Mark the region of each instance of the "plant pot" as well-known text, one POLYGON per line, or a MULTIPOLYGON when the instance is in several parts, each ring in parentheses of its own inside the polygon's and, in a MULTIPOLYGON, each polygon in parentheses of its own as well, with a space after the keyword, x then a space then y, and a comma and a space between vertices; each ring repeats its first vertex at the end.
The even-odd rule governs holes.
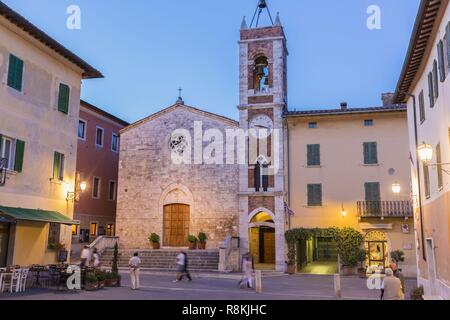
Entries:
POLYGON ((112 279, 106 279, 104 283, 105 287, 112 287, 112 279))
POLYGON ((346 276, 351 276, 355 275, 356 271, 356 267, 352 266, 343 266, 342 269, 343 275, 346 276))
POLYGON ((116 287, 120 286, 119 281, 118 279, 110 279, 110 287, 116 287))
POLYGON ((98 284, 98 288, 101 289, 105 288, 105 281, 99 281, 98 284))
POLYGON ((362 278, 363 279, 367 278, 367 273, 366 269, 358 269, 358 274, 359 278, 362 278))
POLYGON ((189 243, 189 250, 195 250, 197 247, 197 243, 195 242, 191 242, 193 243, 189 243))
POLYGON ((152 245, 154 250, 157 250, 161 248, 161 247, 160 243, 156 242, 153 242, 152 245))
POLYGON ((206 242, 199 242, 198 245, 198 249, 201 250, 205 250, 206 248, 206 242))
POLYGON ((88 291, 94 291, 98 290, 99 286, 98 282, 87 282, 85 286, 85 290, 88 291))
POLYGON ((290 275, 292 275, 296 273, 296 265, 294 264, 288 264, 287 269, 287 273, 290 275))

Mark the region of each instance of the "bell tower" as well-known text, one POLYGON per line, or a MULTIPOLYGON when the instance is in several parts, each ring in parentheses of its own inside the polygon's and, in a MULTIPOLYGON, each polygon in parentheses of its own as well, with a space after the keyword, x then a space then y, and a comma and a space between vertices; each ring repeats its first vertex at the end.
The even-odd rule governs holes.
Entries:
POLYGON ((273 264, 278 272, 285 270, 285 234, 287 223, 285 204, 286 195, 284 163, 284 136, 283 113, 287 107, 287 54, 286 39, 279 15, 273 20, 266 0, 260 0, 250 25, 243 19, 240 32, 239 48, 240 52, 240 91, 239 100, 240 128, 249 132, 247 143, 246 154, 247 164, 240 167, 240 231, 242 252, 250 251, 253 255, 256 263, 273 264), (259 26, 264 21, 268 22, 269 26, 259 26))

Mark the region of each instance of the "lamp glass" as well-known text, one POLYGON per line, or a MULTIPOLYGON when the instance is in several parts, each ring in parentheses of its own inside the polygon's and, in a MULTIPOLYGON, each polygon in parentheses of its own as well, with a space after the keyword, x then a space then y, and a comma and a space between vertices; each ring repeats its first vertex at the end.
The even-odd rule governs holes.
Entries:
POLYGON ((80 185, 80 189, 83 193, 85 191, 87 187, 87 183, 85 182, 81 182, 80 185))
POLYGON ((427 144, 424 143, 418 147, 418 153, 421 161, 425 163, 430 163, 433 157, 433 148, 431 145, 427 144))
POLYGON ((401 192, 401 185, 397 183, 395 183, 392 185, 392 189, 393 193, 398 194, 401 192))

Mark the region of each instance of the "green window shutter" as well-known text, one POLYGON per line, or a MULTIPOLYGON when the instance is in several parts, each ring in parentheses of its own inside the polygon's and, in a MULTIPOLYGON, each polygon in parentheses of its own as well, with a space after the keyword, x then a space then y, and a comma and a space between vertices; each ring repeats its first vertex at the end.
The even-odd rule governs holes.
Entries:
POLYGON ((371 164, 378 164, 377 144, 376 142, 368 142, 364 143, 364 164, 370 165, 371 164))
POLYGON ((16 140, 15 157, 14 167, 14 171, 19 172, 19 173, 22 172, 23 166, 24 155, 25 149, 25 142, 20 140, 16 140))
POLYGON ((422 123, 426 120, 425 111, 425 103, 423 90, 422 90, 419 95, 419 106, 420 118, 420 122, 422 123))
POLYGON ((58 111, 68 114, 69 106, 70 92, 70 88, 66 85, 61 83, 59 87, 58 109, 58 111))
POLYGON ((3 138, 1 134, 0 135, 0 158, 2 158, 2 150, 3 138))
POLYGON ((307 186, 308 190, 307 189, 308 197, 308 206, 321 206, 322 204, 322 185, 320 184, 310 184, 307 186))
POLYGON ((440 82, 444 82, 446 77, 446 70, 444 58, 444 45, 442 40, 440 40, 437 47, 438 52, 438 56, 439 70, 440 82))
POLYGON ((310 166, 319 166, 320 164, 320 146, 319 144, 315 144, 313 145, 308 145, 307 148, 307 165, 310 166))
POLYGON ((19 91, 22 91, 23 65, 24 67, 23 61, 15 56, 11 54, 10 53, 9 60, 8 75, 7 84, 8 86, 13 88, 19 91))
POLYGON ((429 96, 430 108, 433 108, 434 106, 434 94, 433 89, 434 91, 433 82, 433 75, 431 71, 428 75, 428 84, 429 96))
POLYGON ((435 99, 436 100, 439 96, 439 85, 438 68, 438 64, 436 60, 434 60, 433 65, 433 72, 432 70, 433 76, 433 91, 435 99))
POLYGON ((366 201, 379 201, 381 200, 380 191, 380 184, 378 183, 366 183, 365 186, 365 193, 366 201))
POLYGON ((59 180, 60 176, 61 158, 61 154, 57 152, 54 152, 54 156, 53 173, 53 179, 55 180, 59 180))
POLYGON ((445 42, 446 42, 447 64, 447 69, 449 69, 450 67, 450 21, 446 28, 445 42))

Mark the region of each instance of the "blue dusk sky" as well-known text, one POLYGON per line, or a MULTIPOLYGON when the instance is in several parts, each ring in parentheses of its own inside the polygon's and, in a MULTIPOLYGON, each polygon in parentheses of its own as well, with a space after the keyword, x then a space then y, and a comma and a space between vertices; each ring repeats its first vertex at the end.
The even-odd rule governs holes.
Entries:
MULTIPOLYGON (((8 5, 103 73, 106 79, 88 80, 83 82, 82 98, 131 123, 170 105, 176 101, 179 86, 183 87, 183 97, 186 104, 237 119, 238 89, 238 48, 239 30, 244 14, 249 24, 258 0, 128 0, 2 0, 8 5), (66 29, 67 7, 76 4, 81 8, 81 30, 66 29)), ((317 1, 295 0, 267 0, 274 19, 278 11, 287 36, 289 53, 288 67, 289 109, 314 109, 338 107, 341 101, 347 101, 350 107, 380 106, 380 93, 394 91, 401 71, 420 0, 325 0, 317 1), (371 4, 381 7, 381 30, 369 30, 366 25, 367 9, 371 4)))

